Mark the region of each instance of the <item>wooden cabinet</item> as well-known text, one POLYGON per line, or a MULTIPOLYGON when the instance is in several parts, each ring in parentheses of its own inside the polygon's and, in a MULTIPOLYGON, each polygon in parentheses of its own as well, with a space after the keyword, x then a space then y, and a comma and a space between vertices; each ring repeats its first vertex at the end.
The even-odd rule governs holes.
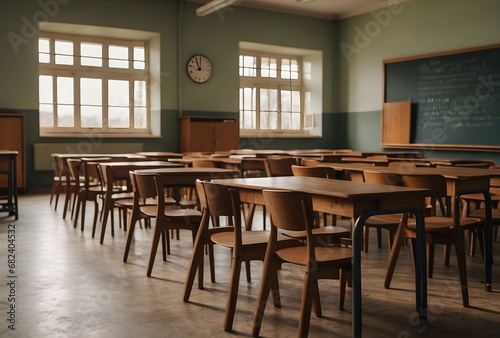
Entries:
MULTIPOLYGON (((24 121, 24 114, 0 114, 0 150, 11 150, 18 151, 17 162, 17 176, 18 188, 21 192, 25 192, 26 188, 25 148, 24 121)), ((0 175, 0 186, 4 187, 7 183, 5 175, 0 175)), ((8 164, 1 163, 2 168, 8 164)))
POLYGON ((226 151, 239 148, 239 122, 237 118, 203 117, 197 117, 188 116, 180 118, 180 152, 207 152, 226 151))

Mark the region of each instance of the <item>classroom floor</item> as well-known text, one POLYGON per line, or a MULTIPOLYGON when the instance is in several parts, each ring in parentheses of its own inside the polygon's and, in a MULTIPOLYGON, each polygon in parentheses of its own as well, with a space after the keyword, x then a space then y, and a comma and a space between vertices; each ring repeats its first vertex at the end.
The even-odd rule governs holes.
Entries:
MULTIPOLYGON (((258 287, 262 263, 252 262, 252 282, 248 283, 242 273, 233 333, 223 331, 223 320, 228 284, 230 256, 228 250, 216 246, 216 284, 210 282, 208 262, 205 271, 205 290, 199 290, 196 283, 188 303, 182 301, 185 279, 192 247, 190 234, 181 231, 180 240, 172 240, 172 253, 164 263, 159 250, 151 278, 145 277, 152 230, 137 227, 133 246, 127 263, 122 262, 126 233, 117 227, 114 238, 110 235, 109 228, 103 245, 99 244, 99 238, 91 239, 91 223, 93 208, 89 206, 85 230, 74 229, 71 219, 63 220, 61 200, 57 211, 50 205, 48 193, 20 196, 20 216, 18 222, 0 212, 0 336, 29 338, 56 337, 250 337, 252 315, 258 287), (15 224, 15 284, 9 284, 7 230, 12 229, 15 224), (8 328, 9 310, 11 305, 15 305, 15 331, 8 328), (15 302, 8 298, 15 295, 15 302)), ((500 270, 496 264, 493 268, 493 292, 485 293, 483 283, 483 263, 480 255, 467 258, 470 301, 471 308, 463 308, 458 281, 458 269, 452 255, 451 267, 444 267, 442 254, 437 254, 434 278, 429 280, 429 327, 420 327, 415 313, 414 276, 409 247, 403 248, 390 289, 384 289, 383 282, 388 255, 384 236, 383 249, 377 249, 375 232, 371 235, 370 252, 362 255, 363 301, 363 337, 498 337, 500 333, 500 270)), ((267 306, 261 331, 261 337, 296 337, 303 275, 299 268, 285 264, 280 274, 280 288, 283 308, 274 308, 270 300, 267 306)), ((317 318, 312 314, 309 337, 351 337, 351 289, 347 289, 345 312, 337 309, 338 280, 321 280, 320 285, 324 318, 317 318)), ((494 253, 494 261, 500 261, 500 248, 497 242, 494 253)), ((256 215, 257 228, 262 226, 262 216, 256 215)))

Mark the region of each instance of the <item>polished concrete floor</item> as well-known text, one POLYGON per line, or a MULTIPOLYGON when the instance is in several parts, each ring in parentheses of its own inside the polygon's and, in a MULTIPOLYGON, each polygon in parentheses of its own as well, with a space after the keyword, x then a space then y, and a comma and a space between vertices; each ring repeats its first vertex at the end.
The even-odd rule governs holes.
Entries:
MULTIPOLYGON (((113 238, 108 231, 103 245, 99 244, 99 238, 91 238, 91 206, 85 230, 74 229, 71 219, 62 220, 62 204, 55 212, 47 194, 21 195, 19 221, 0 213, 0 337, 7 337, 208 337, 250 337, 252 313, 257 292, 262 263, 252 262, 252 282, 248 283, 242 274, 233 333, 223 331, 223 319, 228 285, 229 251, 216 247, 216 265, 217 283, 211 284, 206 268, 205 289, 194 288, 189 303, 181 301, 192 245, 189 233, 181 233, 180 240, 172 241, 172 253, 164 263, 159 252, 151 278, 145 276, 152 230, 137 228, 135 240, 127 263, 122 262, 126 233, 118 228, 113 238), (15 271, 9 273, 9 251, 8 230, 14 230, 15 224, 15 271), (9 329, 9 319, 15 319, 15 330, 9 329), (15 315, 9 308, 15 305, 15 315), (9 278, 13 272, 17 278, 9 278)), ((397 266, 391 289, 383 289, 383 279, 388 257, 386 246, 379 250, 372 241, 369 253, 362 256, 363 290, 363 337, 498 337, 500 333, 500 270, 496 264, 493 269, 493 292, 485 293, 483 285, 483 264, 480 256, 467 258, 471 308, 462 307, 456 262, 452 257, 451 267, 444 267, 441 255, 437 257, 434 278, 429 280, 429 326, 424 328, 418 325, 414 305, 414 276, 408 247, 404 248, 397 266)), ((302 273, 295 267, 285 264, 280 274, 280 286, 282 297, 282 308, 273 308, 271 301, 267 307, 261 331, 262 337, 283 337, 296 336, 301 292, 302 273)), ((310 337, 351 337, 351 289, 347 290, 345 312, 337 309, 338 280, 322 280, 320 284, 324 318, 311 317, 310 337)), ((494 259, 500 261, 500 246, 496 244, 494 259)))

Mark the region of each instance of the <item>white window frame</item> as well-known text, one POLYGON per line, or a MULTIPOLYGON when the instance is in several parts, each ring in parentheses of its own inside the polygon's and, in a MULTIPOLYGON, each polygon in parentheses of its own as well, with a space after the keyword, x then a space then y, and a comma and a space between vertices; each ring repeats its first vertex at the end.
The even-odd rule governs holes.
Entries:
MULTIPOLYGON (((322 131, 322 52, 295 48, 276 46, 247 42, 240 42, 239 55, 253 56, 257 57, 257 63, 256 76, 239 76, 240 82, 240 89, 245 88, 255 88, 255 105, 252 110, 256 111, 256 123, 254 129, 245 129, 243 114, 244 108, 240 93, 240 135, 244 137, 321 137, 322 131), (281 108, 278 104, 278 129, 260 129, 260 88, 280 88, 285 91, 294 90, 300 91, 300 129, 281 129, 281 108), (279 60, 277 68, 278 74, 276 78, 260 77, 260 61, 262 57, 274 58, 278 60, 285 59, 293 59, 298 61, 299 79, 281 79, 279 60), (307 68, 307 73, 303 71, 307 68)), ((280 91, 277 100, 281 99, 280 91)))
POLYGON ((107 137, 111 136, 118 137, 128 136, 147 137, 152 135, 149 58, 149 45, 147 40, 129 40, 118 38, 112 38, 59 33, 55 32, 40 32, 39 37, 50 39, 50 63, 39 63, 39 76, 45 75, 52 76, 53 88, 53 99, 54 127, 40 127, 40 136, 59 136, 92 135, 98 134, 107 137), (102 80, 102 128, 83 128, 80 124, 80 78, 97 78, 102 80), (129 82, 129 128, 112 128, 108 126, 107 80, 124 80, 129 82), (74 117, 74 127, 57 127, 57 98, 56 77, 73 77, 74 117), (146 85, 146 123, 145 128, 135 128, 134 123, 134 81, 144 81, 146 85), (91 42, 102 44, 102 67, 83 66, 80 63, 80 56, 79 47, 81 42, 91 42), (108 48, 111 44, 129 48, 129 68, 113 68, 108 66, 108 48), (54 40, 64 40, 73 42, 73 65, 66 65, 56 64, 54 55, 55 51, 54 46, 54 40), (144 47, 145 59, 145 69, 133 69, 133 53, 134 47, 144 47))

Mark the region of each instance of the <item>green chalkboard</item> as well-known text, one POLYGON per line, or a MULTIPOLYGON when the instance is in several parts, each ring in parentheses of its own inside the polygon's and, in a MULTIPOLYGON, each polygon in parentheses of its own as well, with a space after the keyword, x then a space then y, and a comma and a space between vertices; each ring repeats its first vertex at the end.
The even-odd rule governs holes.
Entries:
POLYGON ((392 102, 408 100, 412 101, 411 132, 411 143, 420 144, 477 145, 500 146, 500 45, 496 45, 464 50, 393 60, 384 60, 385 79, 384 98, 385 102, 392 102))

